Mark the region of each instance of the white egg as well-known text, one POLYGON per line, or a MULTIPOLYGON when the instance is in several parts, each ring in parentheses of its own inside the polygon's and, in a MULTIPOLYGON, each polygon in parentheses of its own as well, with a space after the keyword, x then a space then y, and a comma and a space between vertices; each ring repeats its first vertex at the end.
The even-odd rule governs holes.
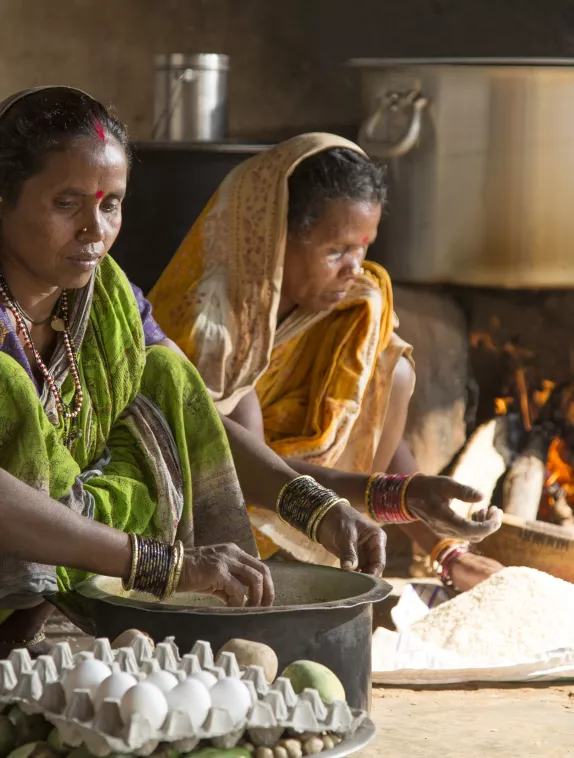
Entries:
POLYGON ((206 719, 211 706, 211 700, 210 693, 206 687, 199 681, 192 676, 177 685, 167 696, 167 700, 170 711, 181 711, 188 714, 190 720, 194 728, 197 729, 202 726, 206 719))
POLYGON ((159 729, 162 725, 167 715, 168 707, 165 695, 155 686, 145 681, 137 684, 125 692, 120 703, 120 715, 126 725, 134 714, 138 714, 148 720, 153 729, 159 729))
POLYGON ((213 707, 216 707, 225 710, 229 713, 234 724, 241 722, 247 715, 252 705, 250 692, 245 684, 237 679, 228 677, 219 681, 211 688, 210 693, 213 707))
POLYGON ((162 670, 149 674, 145 680, 147 683, 152 684, 162 691, 166 695, 176 686, 178 685, 179 681, 175 675, 167 671, 162 670))
POLYGON ((106 664, 99 660, 93 658, 84 660, 66 675, 63 685, 67 701, 70 701, 73 691, 79 689, 89 690, 92 699, 101 683, 111 675, 111 669, 106 664))
POLYGON ((202 670, 190 676, 189 678, 200 682, 209 690, 216 684, 218 680, 216 676, 210 672, 202 670))
POLYGON ((117 672, 109 676, 100 684, 93 697, 94 706, 98 710, 105 699, 112 698, 120 701, 126 691, 137 684, 135 677, 128 673, 124 672, 117 672))

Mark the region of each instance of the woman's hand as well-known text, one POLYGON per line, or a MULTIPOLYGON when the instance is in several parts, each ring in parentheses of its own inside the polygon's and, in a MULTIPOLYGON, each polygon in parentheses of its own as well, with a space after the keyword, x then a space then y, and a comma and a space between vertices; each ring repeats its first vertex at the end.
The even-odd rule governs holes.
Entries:
POLYGON ((440 536, 461 538, 470 542, 479 542, 499 529, 501 525, 502 513, 499 509, 493 506, 473 514, 472 520, 461 517, 451 509, 450 502, 455 499, 470 503, 482 501, 482 494, 447 477, 419 475, 413 478, 408 485, 406 500, 409 511, 440 536))
POLYGON ((317 530, 317 540, 327 550, 340 559, 342 569, 352 571, 357 570, 367 574, 381 575, 385 565, 386 557, 385 549, 386 541, 386 536, 381 528, 349 506, 341 504, 332 507, 323 518, 317 530))
POLYGON ((271 575, 267 566, 259 560, 249 555, 233 544, 220 544, 186 549, 181 577, 177 591, 214 595, 230 606, 239 607, 243 606, 247 595, 249 606, 271 606, 274 599, 274 590, 271 575))
POLYGON ((462 592, 470 590, 478 584, 504 568, 501 564, 496 561, 489 558, 469 553, 465 553, 454 560, 450 567, 450 576, 454 586, 458 591, 462 592))

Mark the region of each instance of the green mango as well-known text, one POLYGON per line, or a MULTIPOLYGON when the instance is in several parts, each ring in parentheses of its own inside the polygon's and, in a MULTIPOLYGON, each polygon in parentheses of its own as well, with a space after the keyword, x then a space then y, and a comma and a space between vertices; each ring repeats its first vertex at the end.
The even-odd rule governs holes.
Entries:
POLYGON ((300 694, 304 689, 309 688, 317 690, 321 698, 325 703, 330 704, 336 700, 345 701, 346 697, 343 686, 339 679, 330 669, 323 665, 313 661, 301 660, 290 664, 280 676, 290 680, 295 693, 300 694))
POLYGON ((24 744, 17 748, 9 754, 8 758, 62 758, 47 742, 39 741, 30 743, 24 744))
POLYGON ((14 706, 8 713, 8 718, 16 728, 17 737, 15 742, 17 746, 46 741, 53 727, 41 714, 25 714, 18 706, 14 706))
POLYGON ((180 758, 181 754, 169 743, 162 743, 157 746, 153 753, 148 758, 180 758))
MULTIPOLYGON (((85 745, 82 745, 76 748, 75 748, 68 754, 67 758, 98 758, 89 751, 85 745)), ((128 758, 128 754, 119 753, 115 753, 111 752, 106 758, 128 758)))
POLYGON ((50 733, 47 740, 48 744, 55 750, 62 755, 67 753, 72 749, 68 746, 66 746, 62 739, 61 735, 58 729, 55 726, 50 733))
POLYGON ((0 758, 5 758, 16 748, 17 742, 17 732, 16 728, 10 719, 4 715, 0 715, 0 758))

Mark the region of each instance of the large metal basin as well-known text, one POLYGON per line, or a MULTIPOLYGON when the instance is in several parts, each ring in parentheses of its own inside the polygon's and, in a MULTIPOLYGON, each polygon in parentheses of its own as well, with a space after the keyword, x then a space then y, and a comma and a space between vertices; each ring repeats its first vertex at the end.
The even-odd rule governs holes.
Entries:
POLYGON ((574 257, 572 251, 574 220, 570 202, 574 192, 574 61, 563 59, 356 59, 350 64, 360 72, 364 119, 358 142, 372 156, 388 163, 389 211, 376 244, 368 250, 373 259, 382 261, 395 281, 515 288, 572 288, 574 284, 574 257))
POLYGON ((92 612, 98 636, 113 638, 130 627, 147 632, 156 642, 173 635, 181 652, 188 652, 198 639, 210 642, 215 653, 228 639, 238 637, 266 643, 276 651, 281 669, 293 661, 300 659, 314 660, 327 666, 336 673, 344 685, 348 702, 352 707, 369 710, 371 686, 371 658, 372 604, 385 598, 391 591, 390 585, 376 577, 313 565, 269 562, 277 594, 273 608, 228 608, 212 597, 179 593, 171 598, 169 604, 154 601, 150 596, 124 592, 119 579, 93 577, 77 587, 79 594, 91 599, 92 612))

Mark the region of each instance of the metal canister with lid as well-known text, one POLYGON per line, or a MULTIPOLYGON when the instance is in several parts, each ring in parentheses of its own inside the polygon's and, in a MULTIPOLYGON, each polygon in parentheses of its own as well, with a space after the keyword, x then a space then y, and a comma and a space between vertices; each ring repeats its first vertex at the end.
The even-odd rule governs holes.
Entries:
POLYGON ((153 139, 164 142, 176 141, 185 142, 220 142, 225 139, 227 127, 227 85, 229 66, 229 57, 221 54, 191 54, 173 53, 157 55, 155 61, 155 105, 153 139))

